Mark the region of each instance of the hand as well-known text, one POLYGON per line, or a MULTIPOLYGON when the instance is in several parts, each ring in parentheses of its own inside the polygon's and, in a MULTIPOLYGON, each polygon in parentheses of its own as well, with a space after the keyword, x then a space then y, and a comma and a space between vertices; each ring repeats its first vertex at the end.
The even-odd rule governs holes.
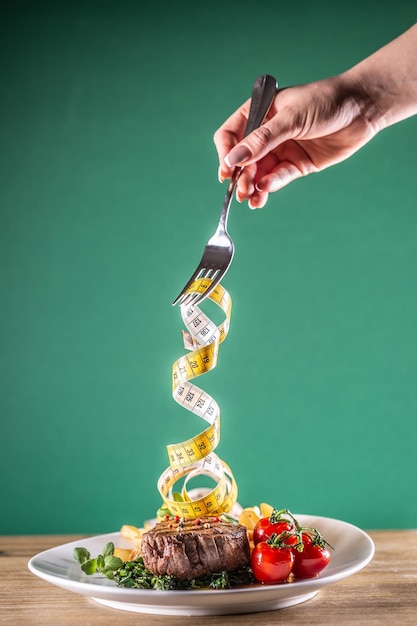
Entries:
POLYGON ((214 140, 220 162, 219 177, 221 181, 231 176, 235 165, 244 165, 238 184, 236 198, 241 202, 247 199, 251 208, 261 208, 266 204, 269 193, 279 190, 299 177, 322 170, 347 158, 369 141, 380 129, 377 122, 376 106, 358 82, 351 83, 344 75, 304 85, 280 90, 277 94, 264 124, 242 140, 243 133, 249 109, 249 101, 242 105, 215 133, 214 140))

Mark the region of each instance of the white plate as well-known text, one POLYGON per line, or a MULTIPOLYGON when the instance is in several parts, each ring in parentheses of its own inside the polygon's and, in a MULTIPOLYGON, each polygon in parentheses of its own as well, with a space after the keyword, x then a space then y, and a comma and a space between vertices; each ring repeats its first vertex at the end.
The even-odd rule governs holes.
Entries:
POLYGON ((53 584, 73 592, 88 596, 99 603, 117 609, 136 612, 165 615, 192 616, 238 614, 273 610, 298 604, 310 599, 317 594, 320 589, 356 573, 370 562, 374 553, 374 545, 370 537, 357 527, 345 522, 329 518, 304 515, 295 515, 303 526, 316 527, 324 537, 334 548, 330 563, 318 577, 294 582, 274 585, 264 585, 256 584, 245 587, 222 590, 165 591, 128 589, 116 587, 114 582, 98 574, 91 576, 85 575, 73 557, 73 548, 77 546, 86 547, 93 556, 99 554, 106 543, 111 540, 118 547, 128 547, 132 545, 117 533, 101 535, 65 544, 42 552, 29 561, 28 566, 30 571, 41 578, 53 584))

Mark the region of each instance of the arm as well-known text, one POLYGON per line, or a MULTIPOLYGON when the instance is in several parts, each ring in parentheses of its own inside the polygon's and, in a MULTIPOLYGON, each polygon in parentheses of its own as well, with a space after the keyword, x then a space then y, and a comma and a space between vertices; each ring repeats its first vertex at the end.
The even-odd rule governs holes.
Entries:
POLYGON ((344 74, 348 82, 356 82, 360 84, 369 97, 376 105, 378 110, 375 121, 380 129, 390 126, 417 113, 417 24, 344 74))
POLYGON ((231 176, 235 165, 244 165, 237 189, 237 200, 242 201, 248 199, 250 208, 260 208, 264 206, 270 193, 278 190, 301 176, 322 170, 346 159, 358 150, 383 129, 417 113, 417 24, 403 34, 349 70, 337 76, 304 85, 282 89, 278 91, 265 124, 243 140, 243 131, 249 108, 248 100, 215 132, 214 139, 220 162, 219 177, 221 181, 231 176))

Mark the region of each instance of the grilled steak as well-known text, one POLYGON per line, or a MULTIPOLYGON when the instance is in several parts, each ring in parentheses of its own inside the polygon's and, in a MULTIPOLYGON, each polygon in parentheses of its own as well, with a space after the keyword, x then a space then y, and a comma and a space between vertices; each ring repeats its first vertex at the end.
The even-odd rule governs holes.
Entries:
POLYGON ((242 525, 221 521, 217 518, 211 517, 203 517, 198 520, 163 521, 157 524, 154 528, 143 534, 141 547, 144 564, 153 574, 164 575, 173 575, 182 580, 189 580, 200 577, 206 574, 224 571, 232 571, 249 564, 250 558, 250 550, 246 527, 242 525))

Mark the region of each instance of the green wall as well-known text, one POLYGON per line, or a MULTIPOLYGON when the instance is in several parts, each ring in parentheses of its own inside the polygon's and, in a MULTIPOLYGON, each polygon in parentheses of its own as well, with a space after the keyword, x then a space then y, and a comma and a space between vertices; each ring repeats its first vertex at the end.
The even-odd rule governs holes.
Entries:
MULTIPOLYGON (((153 515, 160 502, 155 482, 167 465, 166 445, 200 432, 204 424, 171 400, 171 363, 183 353, 180 310, 170 304, 196 264, 218 217, 225 189, 217 180, 217 158, 211 136, 219 125, 248 95, 259 74, 274 73, 282 87, 317 79, 343 71, 408 28, 416 19, 415 0, 371 0, 363 3, 252 1, 175 3, 103 2, 9 2, 1 19, 0 344, 0 533, 89 533, 116 530, 124 523, 138 524, 153 515)), ((252 212, 245 204, 233 204, 229 225, 237 250, 224 285, 233 297, 232 325, 215 370, 196 382, 215 396, 222 410, 222 439, 217 452, 234 469, 243 506, 263 501, 298 512, 338 517, 365 528, 417 527, 415 487, 417 424, 417 257, 416 158, 417 122, 414 118, 385 131, 347 162, 297 182, 273 196, 264 210, 252 212)))

